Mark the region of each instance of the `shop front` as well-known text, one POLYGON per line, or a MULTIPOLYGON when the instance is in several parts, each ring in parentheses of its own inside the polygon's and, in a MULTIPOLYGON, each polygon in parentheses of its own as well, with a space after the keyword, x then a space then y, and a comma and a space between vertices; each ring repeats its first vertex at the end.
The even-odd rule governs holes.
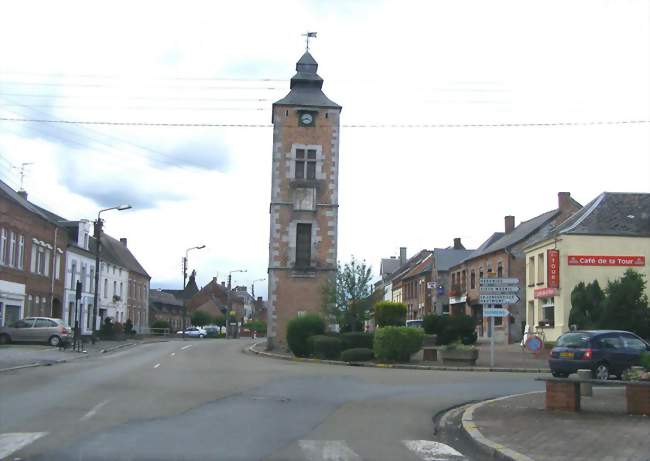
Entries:
POLYGON ((25 292, 25 285, 4 280, 0 280, 0 326, 10 325, 24 316, 25 292))

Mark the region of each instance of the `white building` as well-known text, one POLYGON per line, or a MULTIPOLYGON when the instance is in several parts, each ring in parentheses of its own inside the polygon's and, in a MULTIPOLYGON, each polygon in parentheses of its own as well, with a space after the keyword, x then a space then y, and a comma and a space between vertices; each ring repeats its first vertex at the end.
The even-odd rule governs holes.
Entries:
POLYGON ((127 320, 126 305, 126 301, 129 279, 127 269, 108 257, 101 260, 100 267, 99 315, 99 317, 102 325, 107 317, 116 322, 123 323, 127 320))
POLYGON ((63 319, 69 326, 74 326, 75 320, 79 320, 83 334, 90 334, 92 330, 91 321, 94 301, 95 267, 95 259, 93 249, 91 249, 91 224, 87 219, 66 224, 69 238, 69 242, 66 252, 65 285, 63 319), (81 281, 81 299, 76 304, 76 287, 77 281, 81 281))

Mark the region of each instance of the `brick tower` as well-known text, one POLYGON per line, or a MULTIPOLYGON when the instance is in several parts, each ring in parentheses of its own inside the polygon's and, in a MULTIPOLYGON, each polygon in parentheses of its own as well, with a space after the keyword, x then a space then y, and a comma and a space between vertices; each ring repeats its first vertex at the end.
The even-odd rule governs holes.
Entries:
POLYGON ((273 134, 273 148, 268 281, 268 348, 286 345, 286 326, 289 319, 302 313, 321 313, 323 302, 323 288, 328 280, 335 275, 337 256, 339 139, 339 118, 342 107, 327 98, 322 91, 323 79, 317 75, 318 64, 307 50, 296 64, 296 73, 291 80, 289 94, 273 104, 272 112, 273 134))

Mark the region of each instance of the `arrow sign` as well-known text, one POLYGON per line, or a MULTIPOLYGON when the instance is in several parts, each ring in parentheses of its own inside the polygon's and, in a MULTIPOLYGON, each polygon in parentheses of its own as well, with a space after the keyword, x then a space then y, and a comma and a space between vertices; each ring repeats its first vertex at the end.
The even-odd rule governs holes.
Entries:
POLYGON ((484 286, 480 288, 480 294, 488 294, 509 293, 516 293, 520 290, 518 286, 484 286))
POLYGON ((494 286, 515 285, 519 284, 519 278, 480 278, 480 286, 494 286))
POLYGON ((503 308, 485 308, 484 306, 483 311, 483 316, 486 317, 505 317, 509 315, 510 315, 510 313, 507 309, 503 308))
POLYGON ((482 304, 513 304, 517 303, 520 299, 517 295, 513 294, 479 294, 479 302, 482 304))

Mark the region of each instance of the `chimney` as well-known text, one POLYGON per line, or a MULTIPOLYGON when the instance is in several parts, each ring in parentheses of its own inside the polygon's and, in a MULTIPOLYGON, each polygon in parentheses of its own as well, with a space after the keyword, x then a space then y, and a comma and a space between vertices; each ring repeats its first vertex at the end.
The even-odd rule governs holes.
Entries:
POLYGON ((512 232, 514 230, 515 226, 515 217, 511 215, 507 215, 509 216, 505 216, 504 221, 505 219, 505 233, 508 234, 512 232))
POLYGON ((17 190, 17 194, 23 198, 25 200, 27 200, 28 196, 27 192, 24 190, 19 190, 18 192, 17 190))
POLYGON ((262 298, 263 297, 259 296, 257 297, 257 301, 261 303, 262 302, 262 298))
POLYGON ((454 242, 453 247, 455 249, 465 249, 461 242, 461 238, 454 238, 454 242))
POLYGON ((571 202, 571 197, 570 192, 558 192, 558 207, 561 213, 568 212, 570 212, 571 202))
POLYGON ((407 248, 405 247, 400 247, 400 265, 404 265, 406 263, 407 257, 407 248))
POLYGON ((213 277, 212 282, 215 284, 217 284, 217 277, 213 277))
POLYGON ((226 285, 225 281, 222 281, 221 283, 222 287, 225 287, 226 285))
POLYGON ((127 247, 127 238, 120 238, 120 242, 126 247, 127 247))

